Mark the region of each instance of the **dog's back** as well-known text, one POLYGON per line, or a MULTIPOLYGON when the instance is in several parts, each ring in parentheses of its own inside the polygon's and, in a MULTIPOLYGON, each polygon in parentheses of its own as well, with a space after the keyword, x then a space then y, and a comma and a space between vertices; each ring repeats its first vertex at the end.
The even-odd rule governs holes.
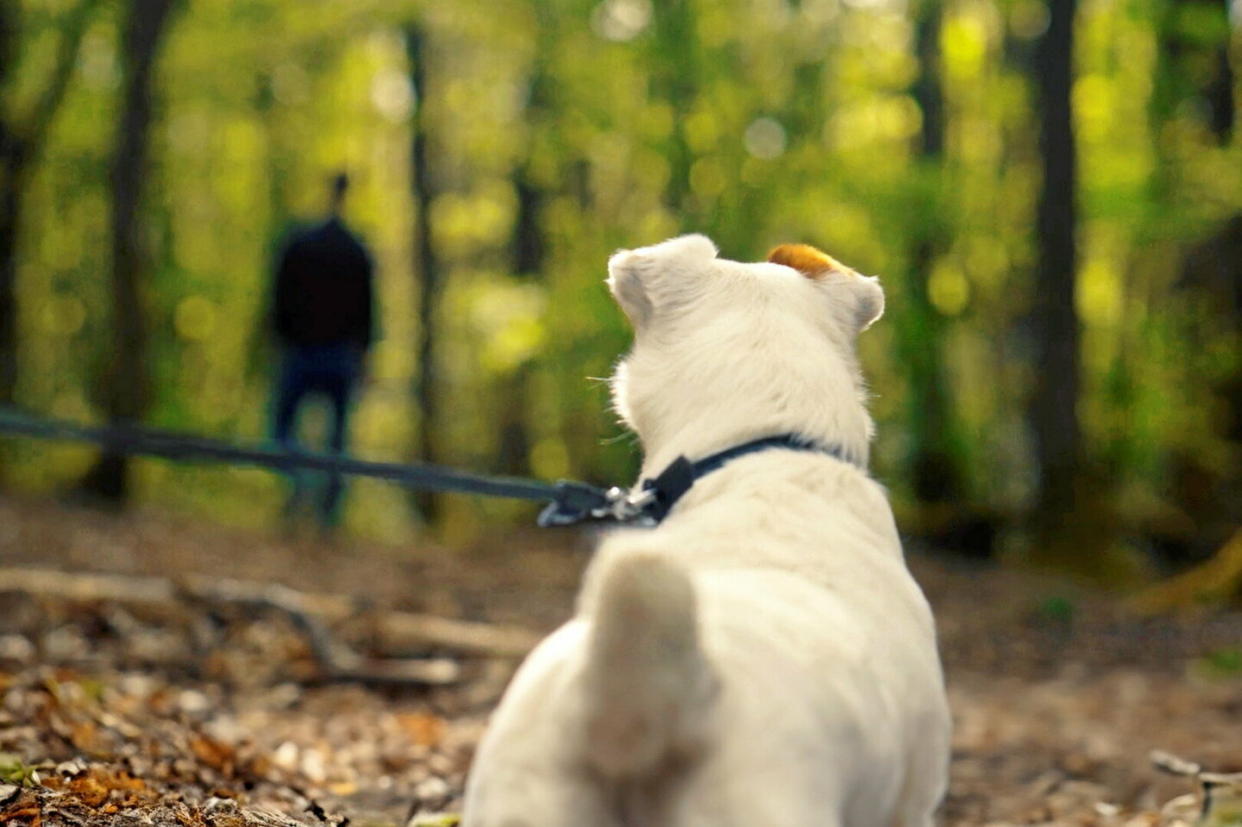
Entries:
POLYGON ((682 567, 677 553, 661 554, 644 541, 633 546, 619 536, 590 569, 579 616, 542 645, 515 681, 480 750, 466 807, 470 827, 741 825, 924 824, 921 820, 900 820, 904 809, 926 816, 943 791, 946 729, 942 701, 927 689, 939 682, 938 666, 923 646, 887 632, 909 627, 875 618, 878 628, 869 631, 856 609, 869 596, 837 595, 801 576, 774 567, 682 567))
POLYGON ((606 539, 588 572, 576 617, 537 648, 516 676, 479 750, 466 795, 467 827, 750 827, 926 827, 945 787, 949 726, 930 610, 907 571, 884 492, 862 471, 871 427, 853 354, 853 337, 879 315, 884 301, 877 285, 808 248, 781 249, 773 264, 744 265, 717 259, 709 241, 691 237, 613 257, 609 285, 637 328, 635 347, 613 377, 617 407, 642 439, 648 457, 643 476, 652 476, 679 454, 697 458, 764 436, 793 432, 834 452, 771 450, 744 456, 698 480, 656 530, 620 530, 606 539))

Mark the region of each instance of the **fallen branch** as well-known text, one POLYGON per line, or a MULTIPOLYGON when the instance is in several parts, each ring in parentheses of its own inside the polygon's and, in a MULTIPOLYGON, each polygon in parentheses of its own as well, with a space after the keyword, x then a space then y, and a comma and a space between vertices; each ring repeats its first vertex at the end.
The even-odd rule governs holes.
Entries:
POLYGON ((1199 783, 1202 793, 1201 824, 1234 824, 1233 819, 1242 816, 1242 772, 1232 773, 1217 773, 1204 770, 1201 765, 1161 750, 1153 750, 1148 757, 1158 770, 1171 774, 1190 778, 1199 783))
POLYGON ((1150 759, 1155 767, 1170 774, 1192 777, 1196 780, 1212 786, 1225 786, 1242 785, 1242 772, 1230 773, 1218 773, 1206 771, 1198 764, 1161 750, 1153 750, 1150 754, 1150 759))
POLYGON ((283 586, 193 575, 176 580, 156 577, 18 568, 0 568, 0 593, 13 592, 80 603, 106 602, 152 610, 164 616, 184 615, 187 604, 236 606, 285 614, 307 638, 313 654, 327 680, 358 680, 367 682, 443 684, 457 681, 460 671, 458 664, 448 659, 366 659, 334 639, 328 626, 363 616, 371 625, 376 639, 385 650, 400 651, 423 647, 444 648, 459 656, 517 658, 525 654, 538 639, 534 633, 515 627, 462 621, 423 614, 377 609, 366 601, 347 596, 307 593, 283 586))

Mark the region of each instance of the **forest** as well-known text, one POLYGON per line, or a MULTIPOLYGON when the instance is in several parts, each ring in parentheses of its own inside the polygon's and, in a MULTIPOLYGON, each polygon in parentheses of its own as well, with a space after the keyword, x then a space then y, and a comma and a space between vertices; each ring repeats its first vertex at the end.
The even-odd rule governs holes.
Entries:
MULTIPOLYGON (((447 4, 8 0, 0 27, 4 211, 0 212, 0 403, 78 421, 133 421, 244 441, 266 438, 274 351, 267 323, 272 261, 283 234, 325 210, 327 178, 340 168, 354 179, 346 216, 375 256, 380 330, 351 434, 355 454, 546 478, 627 481, 637 462, 598 382, 627 344, 628 329, 601 285, 607 255, 683 232, 706 232, 729 258, 758 260, 776 243, 805 240, 884 281, 889 316, 862 340, 878 432, 873 472, 889 486, 908 530, 984 554, 1021 554, 1030 529, 1063 539, 1031 546, 1057 563, 1136 573, 1202 559, 1226 542, 1238 516, 1242 388, 1239 337, 1242 195, 1231 50, 1239 37, 1224 4, 1197 0, 933 2, 551 0, 447 4)), ((7 487, 48 494, 85 481, 104 495, 258 527, 277 518, 283 482, 269 473, 140 461, 107 469, 84 447, 9 441, 2 457, 7 487)), ((530 515, 505 505, 459 498, 410 498, 386 485, 361 482, 350 496, 345 524, 362 535, 397 540, 430 519, 450 538, 530 515)))
MULTIPOLYGON (((358 0, 0 0, 0 410, 91 425, 141 425, 243 445, 270 446, 281 353, 271 322, 277 262, 289 237, 327 215, 333 176, 349 176, 342 215, 374 262, 375 338, 349 425, 350 456, 552 481, 629 484, 639 469, 639 447, 612 410, 606 381, 632 334, 604 285, 608 255, 689 232, 708 234, 726 258, 758 262, 778 243, 808 242, 884 284, 887 313, 859 342, 876 428, 870 471, 884 486, 938 613, 960 732, 946 824, 1192 824, 1189 805, 1147 778, 1147 748, 1195 754, 1207 770, 1241 771, 1235 697, 1242 659, 1242 148, 1237 121, 1242 15, 1238 0, 358 0), (1064 723, 1048 733, 1004 707, 1006 692, 1027 692, 1040 713, 1079 722, 1116 699, 1125 743, 1064 723), (997 738, 1005 730, 1056 768, 1043 774, 997 738), (1078 671, 1056 671, 1046 653, 1060 648, 1078 671), (998 629, 1012 631, 1018 652, 1006 660, 998 629), (982 582, 987 595, 973 614, 962 607, 982 582)), ((528 530, 537 510, 508 500, 411 491, 375 478, 350 480, 335 534, 313 535, 287 520, 288 478, 265 468, 169 461, 0 432, 0 563, 0 593, 13 609, 0 628, 0 823, 61 818, 25 791, 32 767, 79 753, 23 739, 14 709, 35 710, 80 753, 113 754, 102 729, 88 737, 72 716, 118 715, 149 736, 162 707, 183 726, 163 760, 198 762, 200 788, 282 789, 275 799, 327 809, 397 823, 398 799, 453 811, 468 755, 518 644, 498 652, 419 632, 412 650, 466 663, 459 682, 394 707, 389 696, 304 686, 321 653, 297 643, 306 624, 266 596, 214 608, 209 661, 195 622, 89 581, 66 592, 7 573, 30 567, 173 578, 209 571, 307 591, 365 593, 385 608, 544 631, 571 606, 581 537, 528 530), (327 735, 340 763, 320 767, 289 709, 351 707, 359 729, 394 727, 410 734, 394 758, 327 735), (268 735, 243 747, 209 711, 221 704, 268 735), (299 701, 277 702, 258 687, 297 687, 299 701), (116 677, 153 671, 168 689, 116 677)), ((186 816, 131 762, 126 776, 56 770, 60 797, 102 784, 104 800, 156 802, 183 824, 269 823, 191 795, 186 816)), ((335 608, 332 631, 361 650, 382 644, 335 608)), ((323 444, 329 412, 312 406, 300 427, 307 445, 323 444)))

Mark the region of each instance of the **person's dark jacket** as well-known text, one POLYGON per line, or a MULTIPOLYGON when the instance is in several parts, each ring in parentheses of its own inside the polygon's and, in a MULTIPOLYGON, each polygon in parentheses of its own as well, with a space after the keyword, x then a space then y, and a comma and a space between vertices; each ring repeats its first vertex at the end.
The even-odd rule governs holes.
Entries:
POLYGON ((351 343, 366 351, 374 337, 374 303, 372 279, 373 266, 369 255, 361 242, 335 217, 319 225, 293 234, 283 249, 278 260, 272 310, 274 330, 283 344, 295 346, 351 343))

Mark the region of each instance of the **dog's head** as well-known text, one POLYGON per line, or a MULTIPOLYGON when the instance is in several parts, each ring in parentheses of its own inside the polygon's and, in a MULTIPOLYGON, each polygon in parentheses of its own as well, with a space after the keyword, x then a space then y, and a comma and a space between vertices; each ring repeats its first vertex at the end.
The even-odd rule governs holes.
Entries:
POLYGON ((718 258, 715 245, 703 235, 689 235, 641 249, 617 252, 609 261, 608 286, 635 329, 634 347, 613 376, 614 403, 623 420, 641 437, 650 461, 663 452, 704 454, 750 438, 792 432, 817 441, 839 444, 850 458, 865 463, 872 424, 861 402, 865 396, 854 353, 855 337, 883 313, 884 296, 877 279, 862 276, 808 245, 783 245, 772 251, 767 262, 741 263, 718 258))

